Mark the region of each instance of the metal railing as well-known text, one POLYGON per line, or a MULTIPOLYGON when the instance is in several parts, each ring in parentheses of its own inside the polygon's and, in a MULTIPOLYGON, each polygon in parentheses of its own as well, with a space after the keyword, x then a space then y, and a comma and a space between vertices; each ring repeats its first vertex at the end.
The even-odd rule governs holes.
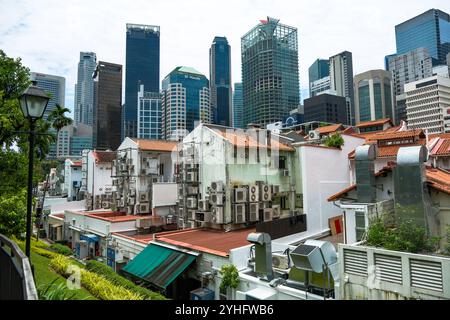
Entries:
POLYGON ((38 300, 38 296, 29 260, 18 246, 11 240, 5 236, 0 234, 0 300, 38 300))

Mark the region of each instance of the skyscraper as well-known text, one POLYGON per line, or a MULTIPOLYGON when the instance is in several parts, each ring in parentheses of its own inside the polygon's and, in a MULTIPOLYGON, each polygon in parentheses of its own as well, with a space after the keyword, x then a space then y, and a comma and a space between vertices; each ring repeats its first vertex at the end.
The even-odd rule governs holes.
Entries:
POLYGON ((357 125, 361 122, 377 120, 387 118, 393 119, 393 107, 391 87, 391 76, 390 72, 383 70, 371 70, 354 76, 355 100, 355 120, 357 125))
POLYGON ((329 76, 329 60, 323 59, 318 59, 309 67, 308 71, 309 75, 309 89, 310 97, 312 97, 316 94, 312 91, 312 83, 319 80, 329 76))
POLYGON ((346 99, 343 97, 324 93, 304 100, 304 122, 310 122, 315 121, 331 123, 347 124, 347 118, 346 99))
POLYGON ((97 62, 96 59, 96 54, 92 52, 80 52, 80 59, 78 65, 77 83, 75 85, 74 114, 75 126, 79 123, 87 124, 92 126, 93 122, 93 94, 93 82, 92 75, 96 67, 97 62))
POLYGON ((446 55, 450 52, 450 15, 440 10, 435 9, 431 9, 400 24, 395 27, 396 38, 397 54, 403 54, 420 47, 427 48, 433 60, 433 66, 445 64, 446 55))
POLYGON ((215 37, 209 51, 210 67, 210 84, 211 106, 213 117, 213 123, 226 126, 231 126, 233 117, 232 110, 232 97, 231 74, 231 50, 226 37, 215 37))
POLYGON ((236 128, 244 128, 243 119, 243 88, 242 83, 235 83, 234 85, 233 100, 233 126, 236 128))
POLYGON ((125 87, 125 106, 122 130, 122 138, 127 137, 137 137, 137 123, 138 119, 137 110, 137 96, 140 85, 144 85, 145 89, 150 92, 159 92, 160 54, 160 27, 158 26, 131 24, 127 24, 126 37, 126 54, 125 87))
POLYGON ((138 93, 138 138, 143 139, 162 139, 161 130, 162 102, 160 93, 148 92, 145 91, 145 88, 142 84, 138 93))
POLYGON ((96 149, 105 150, 107 149, 116 150, 122 141, 119 130, 121 121, 122 89, 122 65, 99 61, 93 76, 95 83, 95 97, 93 135, 93 144, 96 149))
POLYGON ((51 96, 44 114, 43 118, 46 119, 52 110, 54 110, 57 103, 63 107, 65 103, 65 79, 66 78, 54 75, 32 72, 30 74, 31 80, 37 81, 37 86, 41 88, 48 94, 51 96))
POLYGON ((340 53, 329 58, 330 64, 330 87, 337 95, 345 97, 347 100, 347 113, 348 121, 347 121, 349 125, 354 125, 355 123, 354 97, 353 82, 353 75, 352 52, 345 51, 340 53))
POLYGON ((298 54, 298 40, 296 28, 279 23, 278 19, 267 17, 267 20, 261 20, 259 24, 244 35, 241 39, 242 75, 244 110, 243 115, 244 127, 251 123, 258 124, 262 126, 282 120, 293 109, 298 107, 300 98, 299 89, 298 54))
POLYGON ((203 74, 190 67, 181 66, 176 68, 168 75, 164 79, 162 83, 163 94, 162 95, 162 133, 163 139, 170 140, 179 140, 183 138, 186 133, 192 131, 198 122, 210 123, 212 118, 211 111, 210 102, 209 81, 203 74))

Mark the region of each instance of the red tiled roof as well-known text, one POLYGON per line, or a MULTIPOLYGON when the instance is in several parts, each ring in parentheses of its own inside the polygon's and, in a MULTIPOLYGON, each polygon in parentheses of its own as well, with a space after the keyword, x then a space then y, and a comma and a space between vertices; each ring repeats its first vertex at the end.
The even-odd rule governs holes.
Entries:
POLYGON ((153 217, 148 215, 144 216, 138 215, 127 215, 123 213, 119 212, 87 212, 86 215, 87 216, 97 219, 114 223, 119 222, 123 222, 137 220, 145 218, 157 218, 159 219, 161 217, 153 217))
POLYGON ((64 219, 65 215, 64 213, 60 213, 56 214, 52 214, 49 216, 55 217, 60 219, 64 219))
POLYGON ((430 152, 430 155, 433 156, 449 156, 450 154, 450 139, 446 139, 438 138, 439 140, 430 152))
POLYGON ((335 194, 329 197, 327 200, 329 202, 335 201, 341 198, 347 194, 349 192, 353 190, 356 190, 356 184, 354 184, 350 186, 335 194))
POLYGON ((114 232, 112 234, 126 239, 142 243, 147 245, 148 244, 153 240, 153 234, 149 234, 133 235, 126 235, 119 232, 114 232))
POLYGON ((274 149, 282 151, 295 151, 295 149, 288 145, 280 141, 280 138, 275 138, 271 134, 270 144, 268 144, 264 141, 259 141, 254 138, 257 138, 249 134, 244 130, 233 130, 232 128, 228 128, 225 130, 221 130, 214 128, 210 128, 215 132, 220 135, 232 144, 239 147, 252 148, 267 148, 274 149))
POLYGON ((175 150, 178 143, 179 142, 173 141, 159 140, 155 140, 139 139, 133 138, 133 142, 134 140, 138 145, 141 150, 148 151, 156 151, 167 152, 171 152, 175 150))
POLYGON ((382 119, 371 121, 361 122, 355 126, 358 128, 373 126, 380 125, 385 125, 383 124, 390 123, 392 126, 393 124, 390 118, 384 118, 386 119, 382 119))
POLYGON ((314 130, 316 131, 322 135, 336 132, 345 128, 343 126, 342 124, 333 124, 335 125, 331 125, 320 127, 314 130))
POLYGON ((76 161, 78 162, 73 162, 71 165, 71 167, 78 167, 82 166, 82 162, 80 161, 76 161))
POLYGON ((112 162, 116 157, 116 153, 111 151, 93 151, 93 155, 97 163, 103 163, 112 162))
POLYGON ((196 229, 191 229, 169 232, 160 233, 156 234, 156 240, 173 245, 198 251, 225 257, 229 256, 230 250, 251 244, 247 240, 248 234, 255 232, 255 228, 246 229, 227 232, 220 230, 205 229, 200 228, 196 229))
POLYGON ((414 129, 416 130, 398 131, 388 131, 388 130, 377 132, 371 135, 366 137, 367 140, 372 141, 387 140, 391 140, 407 138, 418 137, 422 139, 426 138, 424 133, 422 129, 414 129))

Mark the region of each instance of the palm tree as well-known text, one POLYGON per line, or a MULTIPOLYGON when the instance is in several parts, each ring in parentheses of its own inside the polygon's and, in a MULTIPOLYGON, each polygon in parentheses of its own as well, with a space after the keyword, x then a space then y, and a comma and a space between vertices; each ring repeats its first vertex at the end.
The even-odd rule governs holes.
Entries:
POLYGON ((71 111, 67 108, 58 104, 57 103, 55 109, 51 111, 49 115, 48 120, 51 124, 53 128, 57 131, 57 136, 56 134, 57 140, 60 130, 64 127, 73 124, 73 120, 65 115, 66 113, 70 113, 71 111))

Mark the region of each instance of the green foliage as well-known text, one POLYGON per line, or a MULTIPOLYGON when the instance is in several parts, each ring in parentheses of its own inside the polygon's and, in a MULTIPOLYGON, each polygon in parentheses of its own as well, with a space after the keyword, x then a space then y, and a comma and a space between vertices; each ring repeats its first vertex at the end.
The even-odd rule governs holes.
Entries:
POLYGON ((73 254, 72 250, 68 247, 64 245, 56 243, 53 244, 49 247, 56 252, 65 256, 70 256, 73 254))
POLYGON ((76 297, 76 293, 72 293, 68 291, 67 286, 63 283, 55 284, 58 280, 56 277, 50 284, 46 285, 42 285, 37 287, 38 292, 39 300, 75 300, 74 298, 76 297))
POLYGON ((114 272, 111 268, 104 264, 98 261, 93 260, 89 260, 86 264, 86 269, 102 276, 108 280, 115 285, 120 286, 142 296, 145 300, 164 300, 168 299, 162 295, 149 290, 143 287, 137 285, 125 278, 114 272))
POLYGON ((450 255, 450 225, 447 225, 446 227, 446 231, 445 236, 446 244, 444 246, 444 254, 449 255, 450 255))
POLYGON ((64 127, 72 124, 73 120, 72 119, 65 116, 66 113, 70 113, 69 109, 58 104, 56 104, 55 108, 49 115, 48 119, 54 129, 58 132, 64 127))
POLYGON ((0 234, 3 234, 9 237, 13 236, 19 236, 26 231, 26 192, 23 190, 16 190, 16 194, 6 195, 0 195, 0 234))
POLYGON ((340 134, 338 133, 334 133, 326 138, 324 144, 328 147, 341 148, 344 144, 344 140, 340 134))
POLYGON ((238 287, 240 282, 239 277, 239 273, 235 265, 223 265, 220 271, 219 271, 222 276, 222 280, 220 286, 221 290, 225 290, 228 288, 236 288, 238 287))

